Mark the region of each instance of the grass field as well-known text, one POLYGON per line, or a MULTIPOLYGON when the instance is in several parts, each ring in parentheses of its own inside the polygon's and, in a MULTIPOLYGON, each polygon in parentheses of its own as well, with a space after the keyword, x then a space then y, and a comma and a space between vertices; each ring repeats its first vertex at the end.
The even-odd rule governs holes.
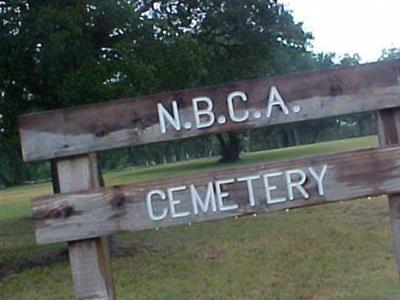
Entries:
MULTIPOLYGON (((116 236, 117 247, 112 263, 118 299, 325 299, 400 299, 400 292, 386 202, 384 197, 361 200, 250 217, 168 228, 159 231, 151 230, 116 236)), ((72 282, 64 244, 38 246, 34 244, 30 208, 30 198, 50 193, 50 183, 16 187, 0 191, 0 299, 73 299, 72 282)), ((236 165, 245 165, 260 162, 315 155, 371 146, 377 143, 375 136, 285 149, 246 154, 236 165)), ((213 158, 105 174, 106 185, 166 177, 187 175, 196 172, 221 168, 213 158)), ((223 165, 227 169, 233 165, 223 165)))

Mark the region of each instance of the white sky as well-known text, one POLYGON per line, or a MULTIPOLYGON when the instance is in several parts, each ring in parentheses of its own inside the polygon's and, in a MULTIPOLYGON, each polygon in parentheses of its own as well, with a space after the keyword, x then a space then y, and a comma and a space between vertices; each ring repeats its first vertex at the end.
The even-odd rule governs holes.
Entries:
POLYGON ((287 4, 286 7, 292 10, 296 21, 304 23, 304 29, 313 33, 314 39, 313 43, 315 51, 334 52, 340 55, 347 53, 359 53, 364 62, 377 60, 379 57, 383 48, 400 47, 400 0, 280 0, 281 3, 287 4))

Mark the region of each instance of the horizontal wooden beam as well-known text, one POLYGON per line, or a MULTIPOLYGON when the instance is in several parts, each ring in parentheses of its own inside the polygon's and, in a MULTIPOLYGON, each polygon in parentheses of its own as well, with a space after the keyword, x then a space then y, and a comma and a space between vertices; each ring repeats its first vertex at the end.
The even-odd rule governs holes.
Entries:
POLYGON ((222 171, 215 171, 182 178, 172 178, 111 187, 75 193, 39 198, 33 201, 33 213, 38 243, 48 243, 84 239, 127 231, 131 231, 219 219, 248 214, 259 213, 333 202, 363 197, 400 192, 400 146, 380 149, 375 148, 319 157, 251 166, 222 171))
POLYGON ((321 118, 346 114, 379 110, 400 106, 400 60, 362 65, 353 67, 253 80, 221 85, 107 102, 99 104, 46 112, 23 115, 19 120, 23 156, 25 161, 42 160, 135 145, 193 137, 197 136, 321 118))

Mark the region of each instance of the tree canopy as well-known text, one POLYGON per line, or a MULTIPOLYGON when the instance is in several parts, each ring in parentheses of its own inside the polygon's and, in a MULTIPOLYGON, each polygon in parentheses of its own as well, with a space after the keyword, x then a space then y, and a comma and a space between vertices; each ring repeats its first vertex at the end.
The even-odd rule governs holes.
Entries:
MULTIPOLYGON (((0 30, 0 128, 0 177, 3 183, 14 184, 29 176, 29 169, 23 167, 20 159, 16 123, 18 115, 27 112, 59 108, 114 99, 118 98, 200 86, 316 68, 319 64, 318 58, 306 50, 312 35, 304 31, 301 24, 295 22, 290 12, 275 0, 204 0, 114 1, 108 0, 90 1, 10 0, 0 2, 0 15, 2 20, 0 30)), ((240 142, 233 134, 226 137, 219 137, 222 146, 233 147, 238 151, 240 142)))

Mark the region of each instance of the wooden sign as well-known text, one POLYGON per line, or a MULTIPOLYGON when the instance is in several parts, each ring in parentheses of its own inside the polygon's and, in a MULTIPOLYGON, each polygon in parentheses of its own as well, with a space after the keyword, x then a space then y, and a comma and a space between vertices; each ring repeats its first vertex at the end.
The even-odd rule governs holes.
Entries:
POLYGON ((400 85, 399 80, 400 60, 387 63, 370 64, 354 67, 254 80, 216 86, 108 102, 99 104, 54 111, 24 115, 19 120, 23 156, 25 161, 49 159, 135 145, 186 138, 207 134, 211 134, 328 117, 346 114, 378 110, 400 106, 400 85))
POLYGON ((345 68, 262 79, 115 101, 67 109, 23 115, 19 120, 23 156, 25 161, 52 159, 54 168, 53 184, 58 186, 62 194, 32 200, 36 239, 40 243, 68 242, 76 299, 116 299, 112 278, 107 245, 103 236, 120 232, 131 231, 219 219, 248 214, 270 212, 283 209, 309 206, 389 193, 389 210, 396 248, 396 260, 400 270, 400 147, 396 147, 400 140, 400 60, 345 68), (172 178, 105 188, 101 187, 96 155, 97 151, 212 134, 369 111, 378 111, 380 144, 388 146, 284 162, 268 163, 222 171, 215 171, 182 178, 172 178))
POLYGON ((83 239, 127 231, 131 231, 218 219, 247 214, 268 212, 290 208, 321 204, 369 196, 400 192, 400 148, 358 150, 341 154, 321 157, 245 167, 230 170, 210 172, 187 177, 151 181, 37 199, 33 203, 37 242, 47 243, 83 239))

